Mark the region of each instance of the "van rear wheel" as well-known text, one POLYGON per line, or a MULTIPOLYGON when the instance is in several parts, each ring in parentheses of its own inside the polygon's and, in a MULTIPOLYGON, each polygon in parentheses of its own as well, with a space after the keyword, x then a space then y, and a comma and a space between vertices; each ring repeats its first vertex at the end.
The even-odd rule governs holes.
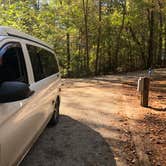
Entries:
POLYGON ((54 111, 50 121, 49 124, 52 126, 56 125, 58 123, 59 119, 59 110, 60 104, 57 100, 56 103, 54 107, 54 111))

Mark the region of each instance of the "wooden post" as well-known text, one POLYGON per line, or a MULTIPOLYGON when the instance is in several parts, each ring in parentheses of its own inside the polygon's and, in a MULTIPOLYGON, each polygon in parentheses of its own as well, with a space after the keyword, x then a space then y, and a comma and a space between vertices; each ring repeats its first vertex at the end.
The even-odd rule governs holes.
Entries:
POLYGON ((150 80, 149 78, 145 77, 143 79, 143 90, 141 92, 141 106, 145 107, 149 107, 148 106, 149 92, 150 80))

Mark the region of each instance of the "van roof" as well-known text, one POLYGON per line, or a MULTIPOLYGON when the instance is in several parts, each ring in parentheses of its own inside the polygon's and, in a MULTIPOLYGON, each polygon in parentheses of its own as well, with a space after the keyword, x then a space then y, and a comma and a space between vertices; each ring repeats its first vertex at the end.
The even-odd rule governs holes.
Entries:
POLYGON ((53 49, 53 47, 38 39, 30 35, 24 33, 14 28, 9 27, 5 26, 0 26, 0 36, 7 36, 16 37, 22 39, 28 40, 42 45, 50 49, 53 49))

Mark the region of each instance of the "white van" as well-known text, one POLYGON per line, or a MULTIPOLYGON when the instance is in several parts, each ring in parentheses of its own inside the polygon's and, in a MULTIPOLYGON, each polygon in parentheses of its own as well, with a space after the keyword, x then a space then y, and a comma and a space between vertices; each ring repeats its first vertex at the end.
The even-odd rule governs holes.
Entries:
POLYGON ((57 123, 59 118, 60 94, 61 77, 60 75, 58 62, 53 50, 50 46, 39 40, 12 28, 0 26, 0 166, 13 166, 18 165, 46 126, 49 123, 53 125, 57 123))

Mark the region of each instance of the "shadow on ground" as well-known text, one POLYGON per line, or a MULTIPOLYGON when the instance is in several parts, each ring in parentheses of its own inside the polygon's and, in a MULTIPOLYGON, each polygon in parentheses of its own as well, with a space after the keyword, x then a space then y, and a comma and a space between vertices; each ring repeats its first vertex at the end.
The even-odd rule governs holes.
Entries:
POLYGON ((59 124, 55 127, 51 128, 47 128, 40 137, 26 157, 21 164, 21 166, 115 166, 116 164, 114 159, 113 154, 109 146, 101 135, 87 126, 67 116, 62 115, 59 124))

